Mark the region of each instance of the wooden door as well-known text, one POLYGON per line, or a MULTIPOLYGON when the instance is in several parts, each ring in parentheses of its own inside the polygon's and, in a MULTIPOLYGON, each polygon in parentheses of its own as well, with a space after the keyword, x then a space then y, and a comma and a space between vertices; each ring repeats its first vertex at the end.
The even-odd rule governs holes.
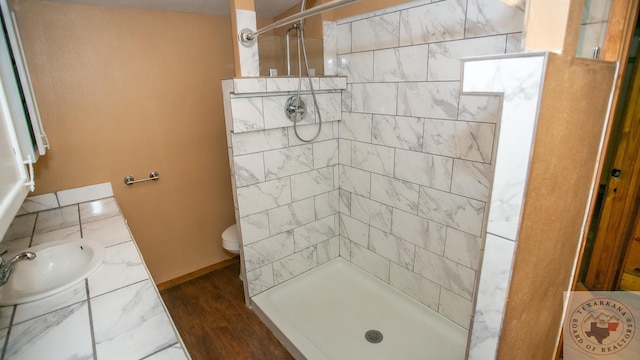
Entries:
POLYGON ((635 220, 638 215, 638 209, 640 190, 640 146, 640 77, 637 62, 634 70, 630 92, 623 118, 616 152, 608 185, 606 190, 604 202, 590 263, 584 283, 585 287, 590 290, 618 290, 623 271, 623 265, 634 231, 635 220))
POLYGON ((620 285, 620 289, 631 291, 640 291, 640 212, 636 214, 635 221, 634 230, 629 243, 624 264, 620 285))

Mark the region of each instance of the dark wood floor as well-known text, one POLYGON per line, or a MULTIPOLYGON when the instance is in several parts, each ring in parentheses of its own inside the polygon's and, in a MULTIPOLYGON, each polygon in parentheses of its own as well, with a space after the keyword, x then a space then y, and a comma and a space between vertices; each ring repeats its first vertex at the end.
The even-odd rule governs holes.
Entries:
POLYGON ((161 295, 193 360, 230 359, 245 359, 249 360, 268 359, 294 359, 272 333, 244 303, 243 287, 239 277, 239 262, 162 291, 161 295))

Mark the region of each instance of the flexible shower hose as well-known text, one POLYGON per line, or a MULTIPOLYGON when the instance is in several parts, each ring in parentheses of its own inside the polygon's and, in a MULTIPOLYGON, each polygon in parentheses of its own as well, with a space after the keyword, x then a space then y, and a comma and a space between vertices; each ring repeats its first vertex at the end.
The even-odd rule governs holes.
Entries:
POLYGON ((321 116, 311 76, 309 72, 309 66, 304 37, 304 20, 301 19, 299 28, 297 32, 298 36, 297 35, 298 68, 299 73, 298 82, 298 88, 295 106, 297 110, 301 97, 302 77, 302 57, 304 57, 304 60, 308 79, 314 105, 318 119, 318 126, 316 134, 310 139, 303 139, 298 132, 297 123, 301 120, 299 112, 296 112, 296 118, 293 126, 296 137, 303 142, 312 142, 318 138, 320 134, 322 126, 322 116, 321 116), (302 55, 300 49, 302 47, 302 55))

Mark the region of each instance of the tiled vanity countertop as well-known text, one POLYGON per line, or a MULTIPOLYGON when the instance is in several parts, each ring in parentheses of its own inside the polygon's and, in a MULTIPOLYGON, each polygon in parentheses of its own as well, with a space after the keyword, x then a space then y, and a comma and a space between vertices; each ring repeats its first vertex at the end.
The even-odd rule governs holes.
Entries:
MULTIPOLYGON (((0 247, 1 252, 8 248, 7 257, 28 247, 51 241, 66 239, 92 239, 103 244, 106 250, 105 260, 96 272, 72 288, 43 299, 15 306, 0 307, 0 346, 2 359, 178 359, 190 359, 144 263, 115 199, 111 197, 73 204, 66 204, 55 194, 39 195, 40 207, 47 207, 47 203, 54 202, 53 209, 16 216, 0 247)), ((28 207, 29 198, 23 207, 28 207)))

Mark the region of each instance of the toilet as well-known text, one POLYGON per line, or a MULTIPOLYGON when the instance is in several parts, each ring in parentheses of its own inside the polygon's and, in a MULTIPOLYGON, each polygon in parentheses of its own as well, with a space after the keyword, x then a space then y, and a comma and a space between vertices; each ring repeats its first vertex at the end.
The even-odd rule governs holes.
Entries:
POLYGON ((222 234, 222 247, 229 252, 233 254, 240 254, 240 236, 237 224, 233 224, 225 230, 222 234))

